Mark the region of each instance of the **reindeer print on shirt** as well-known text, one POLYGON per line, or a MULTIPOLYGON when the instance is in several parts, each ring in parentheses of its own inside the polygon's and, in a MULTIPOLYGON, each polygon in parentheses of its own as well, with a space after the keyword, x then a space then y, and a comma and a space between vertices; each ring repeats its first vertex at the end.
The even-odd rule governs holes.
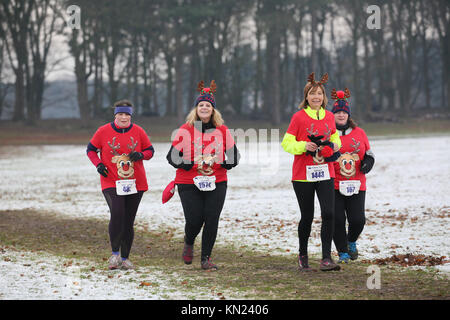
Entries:
POLYGON ((213 168, 214 164, 219 163, 219 158, 218 154, 220 151, 222 146, 222 142, 214 141, 212 145, 215 148, 209 153, 203 153, 203 147, 205 146, 200 143, 200 137, 194 142, 194 161, 197 165, 197 172, 202 175, 207 176, 214 174, 214 170, 213 168))
MULTIPOLYGON (((112 142, 108 141, 108 144, 112 150, 111 149, 111 153, 115 156, 111 159, 111 162, 116 164, 118 177, 122 179, 128 179, 133 178, 134 174, 134 162, 130 160, 128 154, 125 153, 121 154, 117 151, 120 149, 120 143, 116 144, 116 137, 113 137, 112 142)), ((127 145, 130 152, 134 151, 139 142, 135 142, 133 137, 130 137, 131 143, 127 145)))
POLYGON ((338 161, 340 168, 340 174, 348 179, 356 175, 356 162, 360 159, 358 155, 360 143, 358 140, 358 142, 353 138, 352 137, 353 144, 349 144, 353 148, 353 152, 346 152, 339 157, 338 161))

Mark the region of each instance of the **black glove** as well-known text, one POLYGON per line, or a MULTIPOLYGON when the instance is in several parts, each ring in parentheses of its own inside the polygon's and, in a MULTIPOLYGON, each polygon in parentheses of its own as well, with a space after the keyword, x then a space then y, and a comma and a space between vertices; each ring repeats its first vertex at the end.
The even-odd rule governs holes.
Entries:
POLYGON ((221 162, 221 166, 227 170, 233 169, 232 168, 236 165, 231 164, 227 164, 226 162, 222 163, 221 162))
MULTIPOLYGON (((325 136, 321 136, 309 135, 310 136, 306 136, 310 139, 310 141, 314 143, 318 146, 320 146, 322 143, 321 139, 325 136)), ((307 156, 308 155, 315 156, 316 152, 308 151, 306 151, 307 156)))
POLYGON ((98 173, 105 177, 106 178, 108 173, 108 169, 106 167, 103 163, 99 163, 96 168, 97 168, 98 173))
POLYGON ((360 172, 364 174, 367 174, 372 169, 375 160, 373 154, 369 149, 369 152, 366 152, 366 153, 362 161, 361 160, 361 165, 360 172))
POLYGON ((334 162, 338 160, 341 155, 342 154, 338 151, 334 153, 333 154, 333 155, 327 158, 325 158, 323 159, 327 162, 334 162))
POLYGON ((129 153, 128 156, 131 161, 135 162, 140 160, 143 159, 144 155, 142 154, 144 153, 133 151, 129 153))
POLYGON ((238 165, 241 156, 239 151, 236 146, 235 144, 233 147, 233 148, 228 149, 225 153, 227 158, 225 161, 225 158, 222 164, 221 162, 221 166, 227 170, 231 170, 234 167, 238 165))
POLYGON ((183 163, 177 168, 182 168, 182 169, 187 171, 191 170, 194 164, 192 163, 189 164, 183 163))

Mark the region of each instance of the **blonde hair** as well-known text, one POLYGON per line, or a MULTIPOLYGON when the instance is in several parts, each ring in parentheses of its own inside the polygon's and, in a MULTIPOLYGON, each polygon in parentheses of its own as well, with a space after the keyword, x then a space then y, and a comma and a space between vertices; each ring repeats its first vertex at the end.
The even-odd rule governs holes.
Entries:
POLYGON ((302 101, 298 107, 300 109, 306 108, 308 104, 307 100, 307 96, 309 92, 315 92, 319 87, 322 91, 324 99, 323 100, 322 107, 325 109, 328 102, 328 99, 326 95, 325 88, 322 84, 318 83, 313 84, 309 82, 305 85, 304 90, 304 96, 302 101))
MULTIPOLYGON (((211 118, 212 122, 215 127, 218 127, 224 124, 224 121, 220 112, 215 108, 214 107, 212 113, 211 118)), ((193 126, 196 121, 201 121, 197 113, 197 106, 195 106, 189 113, 186 118, 186 123, 192 126, 193 126)))

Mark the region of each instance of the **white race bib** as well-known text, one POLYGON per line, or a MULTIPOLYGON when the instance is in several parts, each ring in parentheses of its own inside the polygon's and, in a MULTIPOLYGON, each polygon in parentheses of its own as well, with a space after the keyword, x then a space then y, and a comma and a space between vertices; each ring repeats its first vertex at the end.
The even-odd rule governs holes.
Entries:
POLYGON ((193 178, 194 183, 199 190, 204 191, 211 191, 215 190, 216 186, 215 183, 216 177, 214 176, 197 176, 193 178))
POLYGON ((124 180, 117 180, 116 183, 116 191, 117 195, 129 195, 137 193, 136 184, 136 180, 134 179, 128 179, 124 180))
POLYGON ((328 164, 324 164, 320 165, 312 165, 306 166, 306 175, 307 181, 315 182, 318 181, 328 180, 330 179, 330 175, 328 167, 328 164))
POLYGON ((354 194, 358 194, 359 192, 360 187, 361 183, 359 180, 347 180, 345 181, 340 181, 339 184, 339 190, 342 195, 346 196, 350 196, 354 194))

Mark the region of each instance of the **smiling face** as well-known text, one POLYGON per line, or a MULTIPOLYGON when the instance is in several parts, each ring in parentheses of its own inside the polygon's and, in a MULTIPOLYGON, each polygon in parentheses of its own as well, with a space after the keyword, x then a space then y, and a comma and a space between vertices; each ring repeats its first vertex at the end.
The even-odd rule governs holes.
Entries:
POLYGON ((207 123, 210 121, 213 112, 213 108, 211 103, 207 101, 200 101, 197 106, 197 115, 202 122, 207 123))
POLYGON ((334 114, 336 124, 342 126, 343 126, 347 123, 349 116, 347 112, 343 111, 339 111, 334 114))
POLYGON ((121 128, 126 128, 130 126, 131 122, 131 115, 127 113, 120 112, 115 115, 116 124, 121 128))
POLYGON ((322 89, 319 87, 314 87, 309 90, 309 91, 306 98, 310 107, 314 109, 317 109, 321 107, 324 101, 324 95, 322 89))

